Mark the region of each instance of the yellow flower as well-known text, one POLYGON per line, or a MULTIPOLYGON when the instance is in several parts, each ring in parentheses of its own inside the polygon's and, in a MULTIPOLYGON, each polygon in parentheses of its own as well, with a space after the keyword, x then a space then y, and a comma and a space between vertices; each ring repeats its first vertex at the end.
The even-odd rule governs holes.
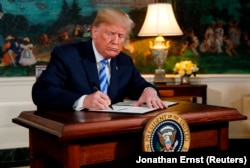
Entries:
POLYGON ((181 76, 185 75, 192 76, 190 75, 194 74, 194 76, 199 69, 196 64, 192 63, 192 61, 188 60, 184 61, 182 61, 178 63, 176 63, 174 68, 173 71, 181 76))

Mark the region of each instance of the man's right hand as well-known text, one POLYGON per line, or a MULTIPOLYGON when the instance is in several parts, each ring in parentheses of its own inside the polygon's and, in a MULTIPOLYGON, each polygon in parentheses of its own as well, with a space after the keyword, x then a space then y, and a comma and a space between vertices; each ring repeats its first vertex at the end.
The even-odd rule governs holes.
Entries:
POLYGON ((109 97, 105 94, 100 91, 96 91, 96 92, 86 96, 83 102, 83 107, 88 109, 91 110, 101 110, 108 109, 110 104, 111 104, 111 101, 109 97))

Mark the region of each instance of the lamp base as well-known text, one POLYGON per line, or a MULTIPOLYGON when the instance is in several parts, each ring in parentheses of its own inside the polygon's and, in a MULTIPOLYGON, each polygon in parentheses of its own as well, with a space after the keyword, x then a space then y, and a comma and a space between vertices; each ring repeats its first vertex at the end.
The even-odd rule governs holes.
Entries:
POLYGON ((166 84, 165 70, 163 69, 159 69, 161 68, 155 70, 154 83, 157 84, 166 84))

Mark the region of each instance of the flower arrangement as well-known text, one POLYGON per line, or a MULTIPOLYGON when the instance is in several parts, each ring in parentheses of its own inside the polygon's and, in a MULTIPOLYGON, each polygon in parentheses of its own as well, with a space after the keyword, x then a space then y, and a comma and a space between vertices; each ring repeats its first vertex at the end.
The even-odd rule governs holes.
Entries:
POLYGON ((195 76, 197 71, 199 70, 199 69, 196 64, 195 65, 192 61, 188 60, 185 60, 187 61, 182 61, 178 63, 176 63, 174 68, 173 71, 181 76, 191 76, 193 74, 195 76))

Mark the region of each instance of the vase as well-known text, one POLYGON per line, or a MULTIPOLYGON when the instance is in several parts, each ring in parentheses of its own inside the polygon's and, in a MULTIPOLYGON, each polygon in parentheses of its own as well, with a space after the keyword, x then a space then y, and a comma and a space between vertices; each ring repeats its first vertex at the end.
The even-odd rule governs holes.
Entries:
POLYGON ((190 84, 190 76, 188 75, 185 75, 181 76, 181 84, 190 84))

